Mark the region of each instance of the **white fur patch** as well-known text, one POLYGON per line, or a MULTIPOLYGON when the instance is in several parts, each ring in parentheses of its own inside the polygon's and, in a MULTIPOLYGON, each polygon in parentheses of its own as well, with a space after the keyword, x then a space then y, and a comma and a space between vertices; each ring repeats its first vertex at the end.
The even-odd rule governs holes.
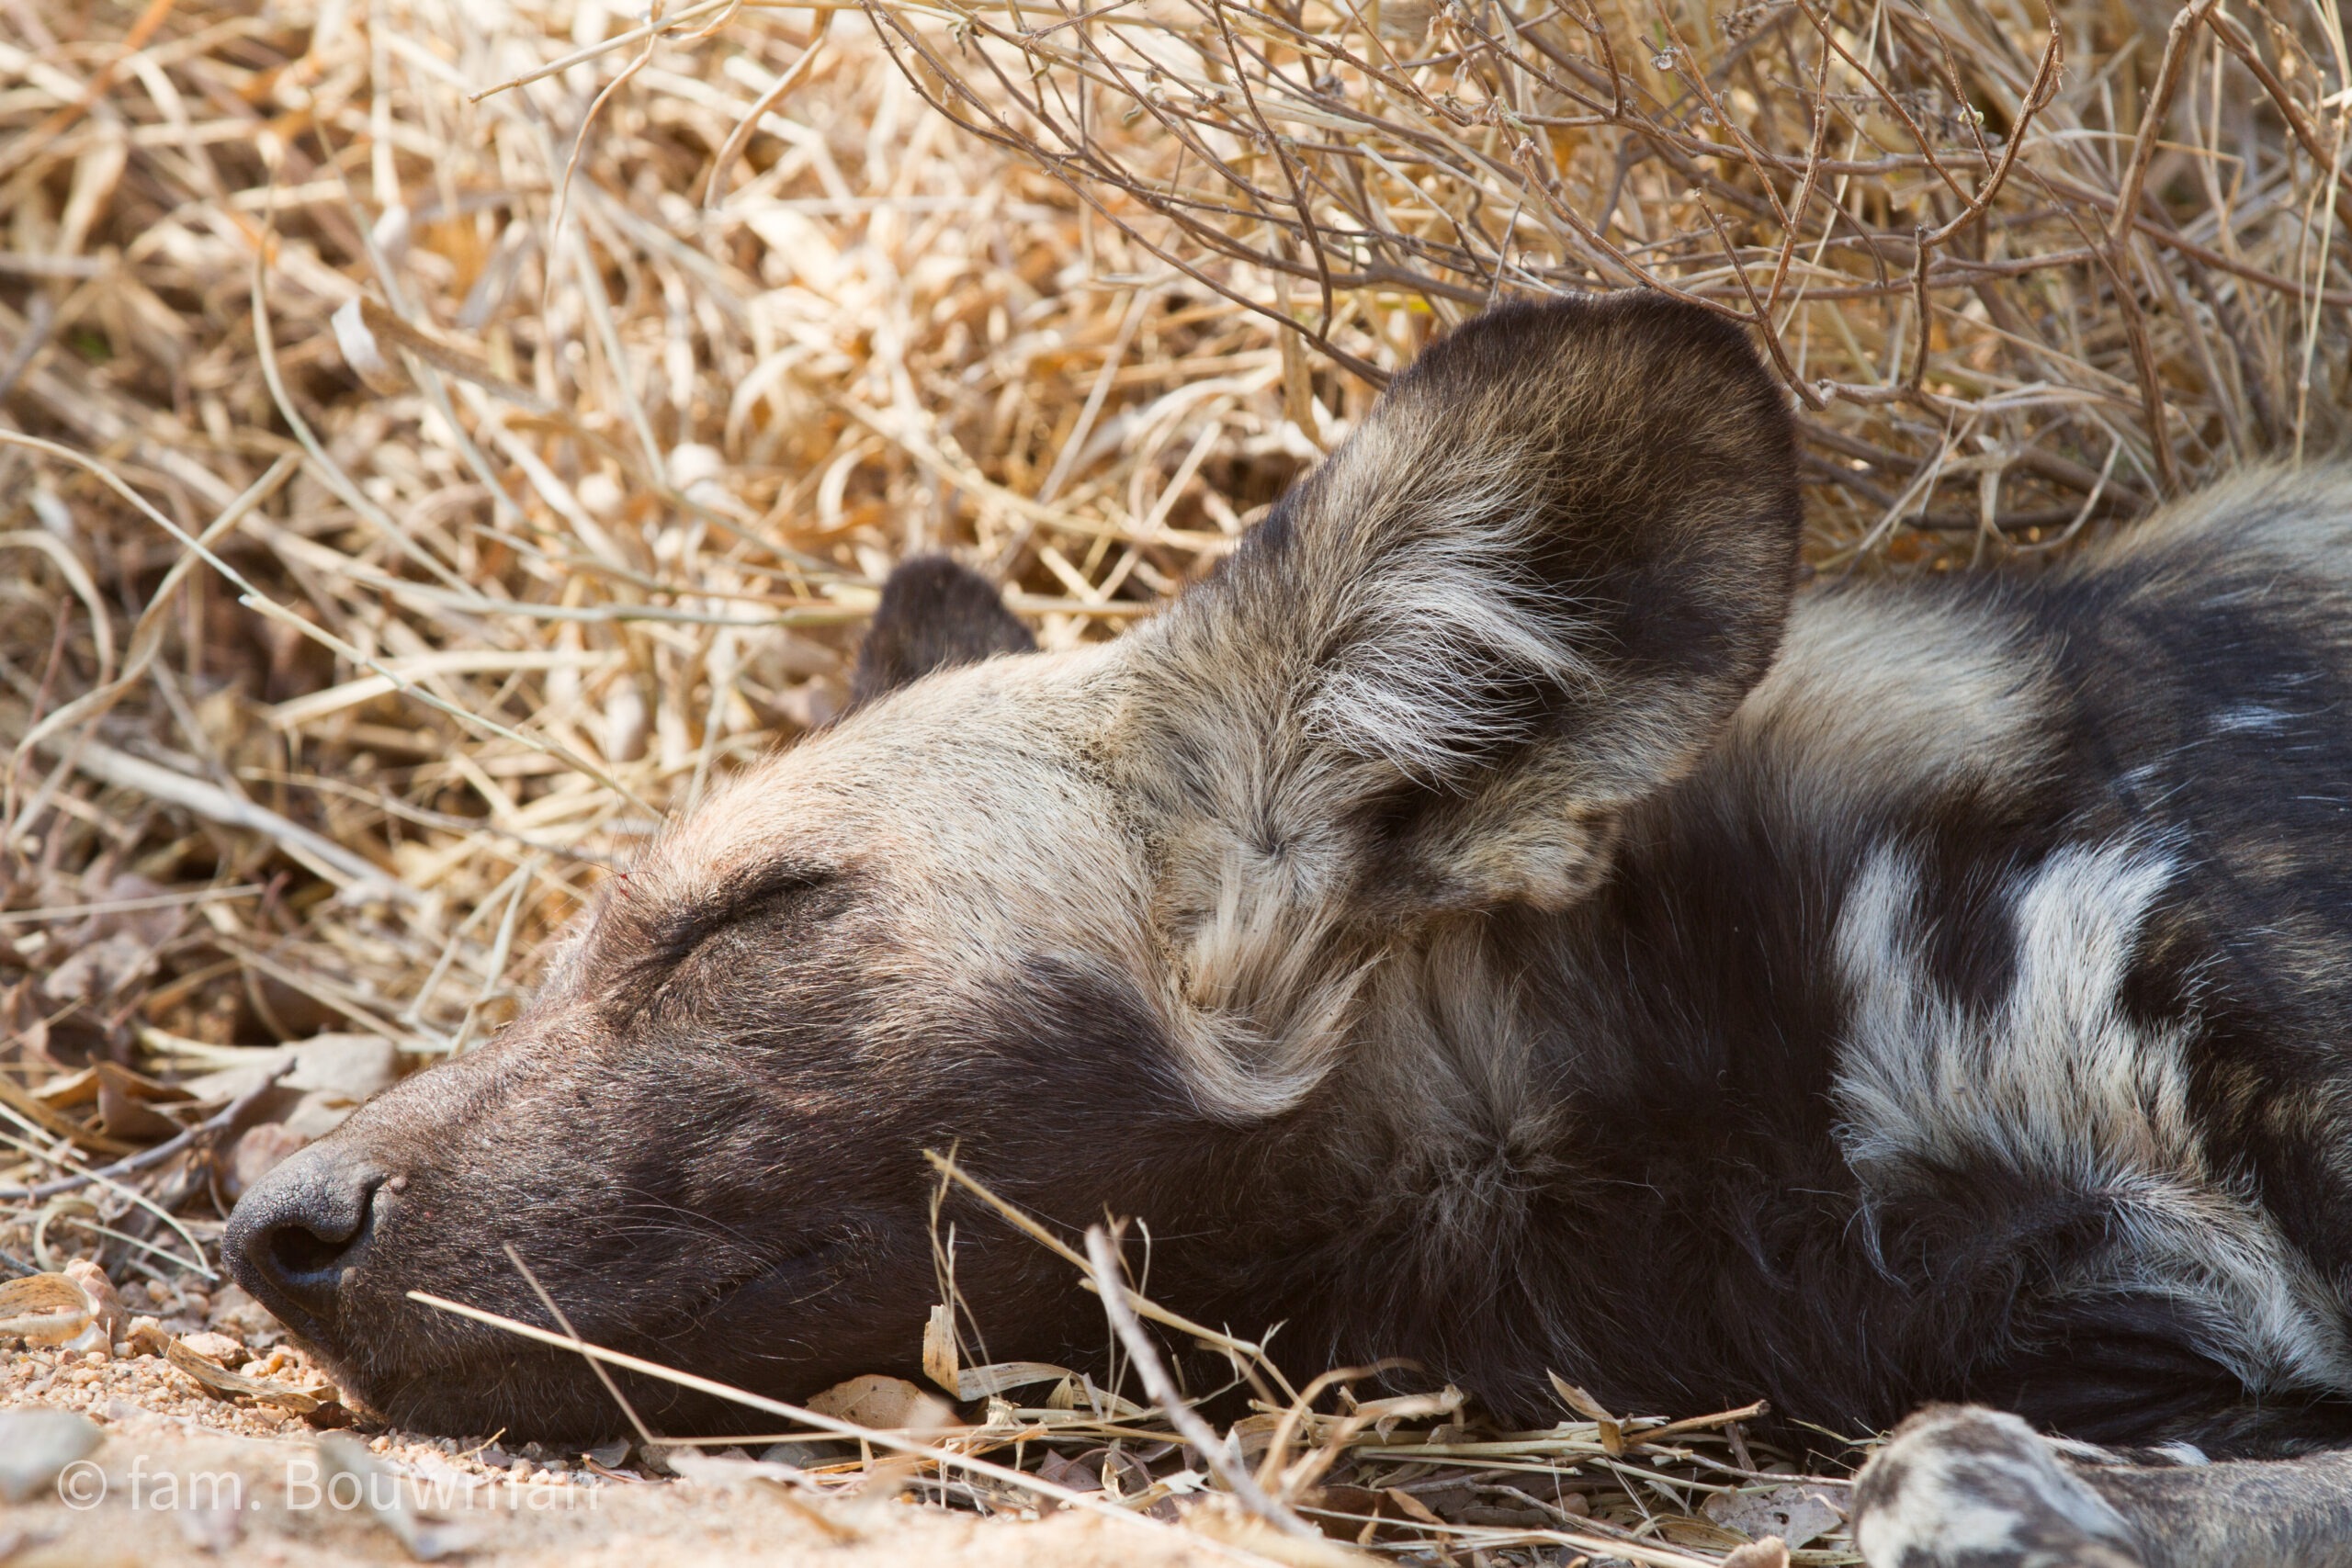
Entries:
POLYGON ((1897 1194, 1984 1161, 2098 1197, 2112 1208, 2109 1245, 2082 1262, 2067 1288, 2172 1295, 2214 1325, 2218 1342, 2199 1346, 2255 1387, 2352 1387, 2352 1352, 2330 1292, 2233 1173, 2214 1168, 2190 1116, 2184 1052, 2197 1027, 2192 1018, 2145 1028, 2125 1016, 2118 1001, 2142 924, 2177 868, 2167 852, 2130 840, 2067 846, 2014 881, 2010 901, 2017 957, 2009 994, 1989 1008, 1972 1008, 1936 986, 1924 961, 1926 924, 1916 864, 1902 848, 1882 845, 1849 887, 1836 933, 1836 955, 1853 1008, 1836 1079, 1846 1157, 1874 1192, 1897 1194))

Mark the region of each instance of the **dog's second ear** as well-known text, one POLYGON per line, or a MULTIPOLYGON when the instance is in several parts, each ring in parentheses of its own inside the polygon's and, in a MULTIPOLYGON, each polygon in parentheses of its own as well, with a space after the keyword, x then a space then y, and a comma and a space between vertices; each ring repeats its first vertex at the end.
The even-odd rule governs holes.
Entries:
POLYGON ((936 671, 982 660, 998 654, 1033 651, 1036 645, 1031 634, 1004 606, 998 592, 982 578, 941 554, 910 558, 894 570, 885 582, 878 607, 858 654, 849 704, 853 709, 936 671))

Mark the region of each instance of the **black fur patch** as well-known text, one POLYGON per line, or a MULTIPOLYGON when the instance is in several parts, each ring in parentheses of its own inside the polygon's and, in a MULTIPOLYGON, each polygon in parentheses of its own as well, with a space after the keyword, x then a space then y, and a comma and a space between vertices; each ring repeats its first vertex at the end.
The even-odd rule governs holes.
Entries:
POLYGON ((997 591, 979 576, 941 554, 911 558, 894 570, 885 582, 879 604, 859 652, 852 684, 850 705, 853 709, 935 671, 979 661, 998 654, 1033 651, 1036 645, 1031 632, 1005 608, 997 591))

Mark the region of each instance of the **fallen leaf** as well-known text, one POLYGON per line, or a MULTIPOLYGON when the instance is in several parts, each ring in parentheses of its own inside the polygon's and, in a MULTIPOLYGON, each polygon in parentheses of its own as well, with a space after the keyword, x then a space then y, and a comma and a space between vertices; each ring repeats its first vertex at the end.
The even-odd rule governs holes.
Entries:
POLYGON ((1058 1453, 1049 1453, 1037 1465, 1036 1473, 1046 1482, 1074 1492, 1098 1492, 1103 1489, 1099 1470, 1092 1472, 1058 1453))
POLYGON ((185 1091, 159 1084, 110 1062, 100 1062, 93 1069, 96 1076, 97 1126, 106 1136, 142 1143, 160 1141, 175 1135, 185 1129, 180 1122, 154 1108, 156 1104, 183 1103, 191 1099, 185 1091))
POLYGON ((957 1369, 956 1390, 958 1399, 968 1402, 1001 1394, 1017 1388, 1076 1379, 1078 1374, 1055 1364, 1026 1361, 1009 1361, 957 1369))
POLYGON ((128 931, 119 931, 76 950, 39 982, 44 997, 56 1003, 87 1003, 104 1000, 152 970, 156 960, 153 947, 128 931))
POLYGON ((1382 1531, 1379 1523, 1394 1513, 1396 1507, 1384 1491, 1345 1483, 1329 1483, 1313 1489, 1298 1500, 1303 1507, 1323 1513, 1351 1516, 1347 1518, 1314 1518, 1309 1520, 1331 1539, 1365 1544, 1395 1530, 1382 1531))
POLYGON ((43 1273, 0 1283, 0 1334, 19 1336, 40 1345, 60 1344, 82 1333, 94 1320, 95 1307, 80 1285, 64 1273, 43 1273))
POLYGON ((944 1403, 906 1380, 877 1374, 865 1374, 835 1385, 808 1399, 808 1409, 842 1421, 875 1428, 927 1432, 943 1430, 953 1423, 953 1412, 944 1403))
POLYGON ((1831 1495, 1829 1487, 1821 1483, 1789 1483, 1761 1491, 1718 1494, 1710 1497, 1701 1510, 1713 1523, 1750 1537, 1758 1543, 1770 1537, 1779 1537, 1789 1549, 1801 1548, 1837 1526, 1844 1517, 1842 1506, 1831 1495))
POLYGON ((223 1194, 232 1203, 283 1160, 313 1140, 277 1122, 265 1122, 249 1129, 236 1141, 221 1181, 223 1194))
POLYGON ((94 1325, 100 1330, 109 1349, 119 1337, 127 1315, 113 1285, 100 1268, 91 1260, 77 1258, 67 1264, 63 1273, 82 1290, 89 1304, 94 1325))
POLYGON ((399 1078, 401 1068, 400 1054, 392 1043, 379 1036, 350 1033, 323 1033, 289 1046, 266 1050, 257 1048, 239 1064, 192 1079, 185 1086, 199 1101, 226 1101, 250 1090, 290 1061, 293 1066, 279 1082, 284 1089, 305 1093, 319 1092, 356 1104, 399 1078))
POLYGON ((213 1330, 201 1330, 180 1337, 179 1343, 188 1350, 225 1368, 235 1369, 251 1359, 251 1352, 240 1342, 230 1336, 213 1330))
POLYGON ((922 1348, 922 1365, 925 1375, 941 1387, 957 1397, 968 1397, 960 1393, 958 1354, 952 1305, 942 1303, 931 1307, 924 1333, 922 1348))
MULTIPOLYGON (((70 1139, 85 1151, 109 1155, 130 1153, 136 1145, 119 1140, 107 1138, 90 1126, 71 1117, 41 1098, 38 1093, 26 1090, 0 1076, 0 1102, 37 1122, 45 1131, 70 1139)), ((7 1037, 7 1031, 0 1028, 0 1037, 7 1037)))
POLYGON ((1583 1389, 1568 1382, 1555 1372, 1546 1372, 1552 1386, 1563 1401, 1574 1413, 1594 1422, 1604 1451, 1612 1457, 1622 1455, 1625 1449, 1623 1424, 1583 1389))
POLYGON ((298 1416, 311 1416, 334 1400, 333 1390, 324 1385, 307 1391, 229 1371, 219 1362, 191 1348, 185 1340, 175 1340, 164 1349, 165 1360, 216 1395, 229 1399, 243 1394, 279 1407, 298 1416))
POLYGON ((1786 1542, 1777 1536, 1767 1536, 1734 1549, 1723 1560, 1721 1568, 1789 1568, 1789 1550, 1786 1542))
POLYGON ((1404 1515, 1424 1524, 1443 1528, 1446 1522, 1418 1497, 1397 1487, 1388 1487, 1384 1494, 1404 1515))

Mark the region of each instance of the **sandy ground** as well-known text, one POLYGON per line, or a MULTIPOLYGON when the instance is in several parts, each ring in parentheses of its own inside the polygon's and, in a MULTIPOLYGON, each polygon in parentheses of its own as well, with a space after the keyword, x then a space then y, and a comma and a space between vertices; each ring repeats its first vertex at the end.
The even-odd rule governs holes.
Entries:
POLYGON ((342 1472, 310 1427, 213 1401, 219 1413, 169 1414, 110 1390, 152 1381, 132 1362, 71 1389, 88 1393, 104 1441, 22 1504, 0 1504, 0 1562, 17 1568, 231 1562, 249 1564, 408 1562, 422 1558, 497 1565, 696 1563, 876 1568, 895 1564, 1174 1568, 1264 1560, 1153 1520, 1067 1514, 1036 1521, 989 1520, 899 1498, 812 1499, 749 1475, 652 1479, 600 1476, 578 1460, 537 1462, 517 1455, 503 1473, 477 1456, 446 1454, 435 1441, 384 1433, 367 1438, 377 1472, 364 1479, 342 1472), (402 1539, 401 1525, 422 1532, 415 1551, 402 1539))
MULTIPOLYGON (((901 1501, 805 1503, 765 1483, 528 1481, 462 1485, 455 1470, 388 1461, 384 1474, 400 1474, 435 1512, 429 1526, 452 1562, 506 1565, 695 1563, 870 1568, 904 1563, 1010 1568, 1017 1564, 1177 1568, 1254 1560, 1187 1532, 1150 1523, 1069 1515, 1037 1522, 991 1521, 901 1501)), ((361 1499, 356 1483, 335 1484, 313 1444, 301 1438, 236 1437, 144 1414, 107 1420, 107 1440, 64 1482, 74 1506, 49 1489, 30 1503, 0 1506, 0 1561, 14 1568, 228 1562, 266 1565, 406 1562, 414 1559, 395 1531, 361 1499)))
MULTIPOLYGON (((896 1563, 1160 1568, 1265 1560, 1153 1520, 1066 1513, 1040 1520, 989 1519, 891 1496, 815 1497, 753 1475, 741 1454, 703 1462, 692 1478, 657 1473, 636 1452, 554 1452, 531 1444, 514 1450, 394 1431, 334 1433, 248 1397, 220 1398, 160 1355, 23 1348, 0 1351, 0 1416, 47 1409, 87 1417, 101 1434, 96 1447, 18 1503, 0 1502, 0 1562, 8 1568, 175 1562, 381 1563, 438 1558, 472 1564, 743 1563, 859 1568, 896 1563), (364 1445, 372 1477, 340 1473, 330 1446, 364 1445)), ((232 1287, 125 1302, 147 1309, 158 1328, 252 1376, 290 1388, 314 1388, 325 1381, 258 1306, 232 1287)))

